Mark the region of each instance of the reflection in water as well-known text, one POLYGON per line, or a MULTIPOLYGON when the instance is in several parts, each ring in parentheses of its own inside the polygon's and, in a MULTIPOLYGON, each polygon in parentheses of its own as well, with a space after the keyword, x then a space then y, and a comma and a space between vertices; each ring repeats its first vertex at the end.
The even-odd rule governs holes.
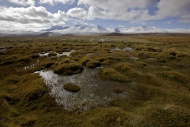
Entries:
POLYGON ((42 78, 50 89, 50 93, 52 97, 54 97, 56 101, 59 105, 63 105, 65 109, 70 111, 77 110, 88 110, 94 107, 99 106, 106 106, 110 101, 121 98, 126 98, 127 92, 126 93, 127 84, 123 84, 115 82, 106 81, 102 81, 98 76, 98 72, 100 68, 95 68, 97 69, 86 69, 80 74, 69 76, 60 76, 55 74, 50 70, 46 70, 37 72, 42 78), (63 85, 67 83, 71 83, 79 86, 81 89, 80 91, 76 93, 72 93, 67 91, 63 88, 63 85), (126 92, 116 94, 112 91, 117 87, 121 87, 126 92))

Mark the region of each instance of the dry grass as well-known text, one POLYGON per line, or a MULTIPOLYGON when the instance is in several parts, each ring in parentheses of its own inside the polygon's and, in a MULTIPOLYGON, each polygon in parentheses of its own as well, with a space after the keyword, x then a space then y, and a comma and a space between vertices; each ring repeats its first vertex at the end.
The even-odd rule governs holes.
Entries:
POLYGON ((66 64, 62 64, 55 68, 54 71, 56 74, 63 75, 68 75, 79 74, 80 73, 84 70, 83 66, 77 63, 68 63, 66 64))
POLYGON ((69 83, 65 84, 64 85, 64 89, 70 92, 74 92, 73 93, 80 91, 80 87, 76 85, 69 83))
POLYGON ((99 74, 102 79, 114 81, 121 82, 129 82, 129 79, 115 70, 111 68, 104 68, 100 70, 99 74))
MULTIPOLYGON (((67 127, 116 127, 169 127, 174 126, 183 127, 190 126, 190 116, 189 112, 190 102, 190 68, 189 64, 190 58, 190 37, 179 35, 161 35, 159 36, 154 35, 150 36, 123 36, 119 37, 111 36, 83 36, 61 37, 24 37, 0 38, 0 47, 6 47, 7 49, 0 52, 0 108, 0 126, 17 127, 32 127, 58 127, 62 126, 67 127), (94 68, 100 65, 104 68, 100 69, 99 75, 102 80, 108 80, 116 84, 113 94, 120 94, 127 88, 128 98, 115 100, 106 107, 97 107, 91 110, 84 112, 69 112, 64 110, 64 108, 56 104, 55 100, 49 95, 49 91, 45 84, 38 74, 34 74, 35 71, 43 69, 54 69, 55 72, 61 75, 71 75, 81 73, 85 67, 94 68), (56 52, 70 51, 75 50, 77 51, 72 53, 71 57, 63 56, 59 58, 55 57, 40 57, 38 53, 51 51, 56 52), (131 47, 135 49, 134 52, 122 51, 115 51, 111 52, 110 49, 117 48, 131 47), (138 62, 130 59, 131 56, 139 57, 138 62), (34 68, 29 68, 25 69, 23 68, 29 66, 37 62, 34 68), (101 37, 105 39, 105 42, 100 42, 101 37), (154 57, 156 60, 149 59, 154 57)), ((54 56, 55 54, 50 55, 54 56)))

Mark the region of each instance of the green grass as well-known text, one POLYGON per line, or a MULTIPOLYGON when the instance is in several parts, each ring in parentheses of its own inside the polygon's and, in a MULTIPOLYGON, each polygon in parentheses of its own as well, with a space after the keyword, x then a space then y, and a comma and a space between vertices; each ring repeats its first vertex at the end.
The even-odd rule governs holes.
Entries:
POLYGON ((66 64, 62 64, 55 68, 54 71, 56 74, 63 75, 68 75, 79 74, 80 73, 84 70, 83 66, 77 63, 70 63, 66 64))
POLYGON ((115 70, 111 68, 104 68, 100 70, 99 74, 102 79, 114 81, 121 82, 129 82, 129 79, 115 70))
MULTIPOLYGON (((41 37, 1 37, 0 40, 2 42, 0 46, 9 48, 4 51, 0 51, 0 126, 5 127, 60 127, 150 127, 186 127, 190 126, 190 70, 189 66, 190 56, 190 37, 183 35, 169 36, 171 35, 152 35, 150 36, 87 36, 41 37), (88 111, 67 111, 61 106, 56 103, 54 98, 51 97, 48 88, 38 74, 34 74, 35 71, 46 69, 54 70, 58 75, 71 75, 81 73, 85 67, 94 68, 101 65, 101 68, 97 76, 102 80, 112 82, 116 85, 113 90, 113 94, 120 94, 126 90, 128 95, 126 99, 118 99, 111 102, 105 107, 98 106, 88 111), (72 57, 63 56, 59 58, 55 57, 39 57, 38 53, 51 51, 58 52, 70 51, 77 50, 72 53, 72 57), (115 47, 123 48, 126 47, 131 47, 136 50, 133 52, 109 51, 115 47), (19 69, 33 64, 36 63, 35 68, 19 69), (130 56, 139 57, 138 61, 131 60, 130 56), (98 42, 102 38, 109 40, 105 42, 98 42), (157 60, 149 60, 149 58, 154 58, 157 60), (91 38, 95 41, 90 42, 91 38)), ((71 89, 77 87, 72 85, 71 89)), ((53 56, 56 54, 50 54, 53 56)))
POLYGON ((70 92, 74 92, 73 93, 80 91, 80 87, 76 85, 69 83, 65 84, 64 85, 64 89, 70 92))

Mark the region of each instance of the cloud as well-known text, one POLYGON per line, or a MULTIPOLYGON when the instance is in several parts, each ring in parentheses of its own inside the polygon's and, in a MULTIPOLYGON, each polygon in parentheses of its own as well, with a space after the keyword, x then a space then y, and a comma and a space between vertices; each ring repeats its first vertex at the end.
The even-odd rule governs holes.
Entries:
POLYGON ((158 0, 122 0, 118 1, 114 0, 102 0, 104 1, 100 0, 79 0, 78 3, 78 5, 84 5, 86 4, 91 6, 95 6, 99 8, 101 8, 105 10, 116 10, 114 11, 121 10, 126 10, 132 8, 145 8, 155 3, 158 0))
POLYGON ((82 8, 74 8, 70 9, 67 13, 67 15, 72 17, 84 19, 87 17, 87 11, 82 8))
POLYGON ((66 13, 62 11, 58 11, 57 13, 52 13, 46 10, 46 8, 40 6, 40 7, 31 6, 26 8, 22 7, 21 8, 5 7, 0 6, 0 26, 8 29, 21 29, 19 28, 27 29, 31 29, 27 27, 31 27, 38 28, 45 26, 49 26, 57 24, 64 24, 64 22, 68 20, 66 13), (6 27, 10 25, 15 26, 13 27, 6 27), (23 26, 25 27, 20 27, 23 26))
POLYGON ((75 0, 40 0, 39 3, 42 4, 48 4, 54 6, 54 5, 59 3, 64 4, 69 4, 67 3, 71 4, 75 2, 75 0))
POLYGON ((7 0, 10 2, 18 5, 29 6, 35 5, 35 0, 7 0))
POLYGON ((188 0, 166 0, 168 1, 164 0, 160 0, 160 1, 157 6, 158 7, 158 11, 156 13, 155 18, 158 19, 163 19, 169 17, 176 17, 180 18, 180 21, 185 21, 185 22, 189 20, 190 20, 190 13, 189 15, 190 9, 190 1, 188 0))
POLYGON ((118 20, 122 20, 135 21, 139 19, 144 20, 148 20, 142 17, 145 17, 149 19, 152 17, 148 14, 148 10, 144 9, 135 10, 131 10, 124 12, 122 11, 124 10, 116 10, 118 11, 112 10, 107 10, 99 9, 99 8, 95 6, 91 6, 86 10, 82 8, 74 8, 70 9, 67 13, 68 16, 85 20, 93 20, 97 18, 102 19, 118 20))
POLYGON ((105 1, 99 0, 79 0, 78 3, 79 6, 86 5, 88 5, 88 11, 85 19, 90 19, 92 20, 96 18, 104 19, 119 20, 126 20, 132 22, 148 21, 153 20, 157 20, 164 19, 169 17, 173 17, 181 19, 178 21, 188 22, 190 19, 190 14, 189 16, 190 8, 190 1, 188 0, 160 0, 122 0, 118 1, 112 0, 103 0, 105 1), (151 10, 150 9, 150 8, 155 8, 151 10))
MULTIPOLYGON (((120 1, 112 0, 78 0, 78 6, 73 8, 75 0, 38 0, 39 4, 48 4, 54 6, 55 4, 73 4, 72 6, 67 12, 61 11, 56 12, 58 13, 53 13, 49 11, 44 6, 35 7, 35 0, 7 0, 10 2, 19 5, 26 6, 28 7, 6 7, 0 4, 0 23, 1 27, 0 30, 11 30, 16 29, 14 30, 21 29, 26 30, 30 29, 34 30, 38 29, 42 29, 43 27, 55 25, 64 24, 65 22, 70 23, 86 22, 87 21, 96 19, 111 20, 120 20, 138 23, 145 23, 148 21, 159 20, 161 19, 174 18, 175 22, 190 23, 190 0, 131 0, 118 0, 120 1)), ((68 5, 61 5, 66 6, 68 5)))
POLYGON ((157 0, 120 0, 119 2, 114 0, 103 0, 105 1, 99 0, 79 0, 78 3, 79 6, 86 5, 88 5, 89 6, 87 15, 88 14, 86 19, 92 20, 96 18, 104 19, 123 20, 133 21, 140 20, 147 20, 152 19, 152 17, 149 13, 149 10, 146 8, 150 8, 149 7, 156 4, 157 2, 157 0))

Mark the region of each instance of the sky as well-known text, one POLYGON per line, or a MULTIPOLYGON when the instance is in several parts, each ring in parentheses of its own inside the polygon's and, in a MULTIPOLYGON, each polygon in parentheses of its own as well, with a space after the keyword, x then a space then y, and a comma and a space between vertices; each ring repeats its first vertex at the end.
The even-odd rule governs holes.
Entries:
POLYGON ((153 26, 161 28, 174 29, 181 28, 186 29, 190 29, 190 0, 0 0, 0 32, 4 31, 8 32, 15 31, 36 31, 46 29, 56 25, 65 26, 72 26, 80 24, 89 25, 100 25, 106 28, 127 27, 149 26, 153 26))

